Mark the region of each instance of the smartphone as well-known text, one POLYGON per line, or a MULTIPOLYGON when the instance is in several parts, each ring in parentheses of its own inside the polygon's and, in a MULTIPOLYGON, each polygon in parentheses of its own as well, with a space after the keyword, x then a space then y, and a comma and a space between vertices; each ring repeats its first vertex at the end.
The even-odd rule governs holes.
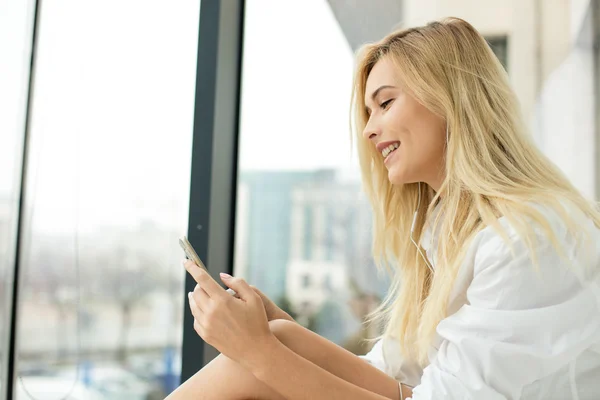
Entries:
POLYGON ((186 258, 192 261, 197 265, 202 268, 208 271, 206 267, 197 254, 195 250, 191 244, 188 240, 186 236, 179 237, 179 243, 185 254, 186 258))
MULTIPOLYGON (((187 259, 193 261, 194 263, 208 272, 208 270, 202 261, 197 254, 195 250, 185 235, 179 238, 179 243, 185 254, 187 259)), ((237 293, 232 289, 228 287, 227 292, 238 298, 237 293)))

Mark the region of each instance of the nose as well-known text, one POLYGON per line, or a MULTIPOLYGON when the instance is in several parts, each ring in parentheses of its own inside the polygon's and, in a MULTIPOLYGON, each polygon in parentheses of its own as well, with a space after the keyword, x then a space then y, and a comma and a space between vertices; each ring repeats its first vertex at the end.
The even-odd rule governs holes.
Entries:
POLYGON ((376 126, 374 119, 369 119, 369 120, 363 131, 363 137, 366 139, 372 140, 381 135, 380 129, 376 126))

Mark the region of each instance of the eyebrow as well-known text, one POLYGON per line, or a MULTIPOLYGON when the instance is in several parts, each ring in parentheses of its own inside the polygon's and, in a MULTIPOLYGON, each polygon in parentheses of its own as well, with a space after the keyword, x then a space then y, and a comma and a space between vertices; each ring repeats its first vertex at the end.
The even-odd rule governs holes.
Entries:
MULTIPOLYGON (((371 98, 374 102, 375 100, 375 99, 379 93, 380 92, 385 89, 394 88, 396 87, 389 85, 383 85, 378 88, 372 93, 371 98)), ((369 107, 365 107, 366 111, 369 112, 370 110, 370 108, 369 107)))

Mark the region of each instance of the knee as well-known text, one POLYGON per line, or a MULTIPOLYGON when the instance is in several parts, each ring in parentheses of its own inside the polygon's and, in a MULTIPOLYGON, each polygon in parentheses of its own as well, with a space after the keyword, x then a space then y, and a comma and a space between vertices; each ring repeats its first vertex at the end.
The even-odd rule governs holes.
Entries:
POLYGON ((296 322, 291 321, 282 319, 277 319, 269 321, 269 326, 271 331, 281 342, 285 344, 287 340, 291 338, 297 330, 299 326, 296 322))

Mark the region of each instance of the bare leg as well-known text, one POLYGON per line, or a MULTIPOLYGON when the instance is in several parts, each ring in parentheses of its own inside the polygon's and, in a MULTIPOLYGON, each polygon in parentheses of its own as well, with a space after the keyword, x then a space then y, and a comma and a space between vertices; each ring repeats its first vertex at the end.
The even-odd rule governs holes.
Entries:
MULTIPOLYGON (((351 383, 394 400, 399 398, 398 382, 384 373, 362 360, 352 353, 309 330, 293 322, 285 320, 272 320, 270 324, 271 330, 282 343, 298 354, 335 375, 351 383)), ((248 371, 238 364, 225 356, 220 355, 184 383, 165 400, 238 400, 249 399, 272 400, 286 400, 283 396, 256 378, 248 371)))
POLYGON ((285 398, 255 377, 240 365, 222 354, 220 354, 183 384, 164 400, 215 400, 219 399, 226 400, 258 399, 263 400, 285 400, 285 398))

